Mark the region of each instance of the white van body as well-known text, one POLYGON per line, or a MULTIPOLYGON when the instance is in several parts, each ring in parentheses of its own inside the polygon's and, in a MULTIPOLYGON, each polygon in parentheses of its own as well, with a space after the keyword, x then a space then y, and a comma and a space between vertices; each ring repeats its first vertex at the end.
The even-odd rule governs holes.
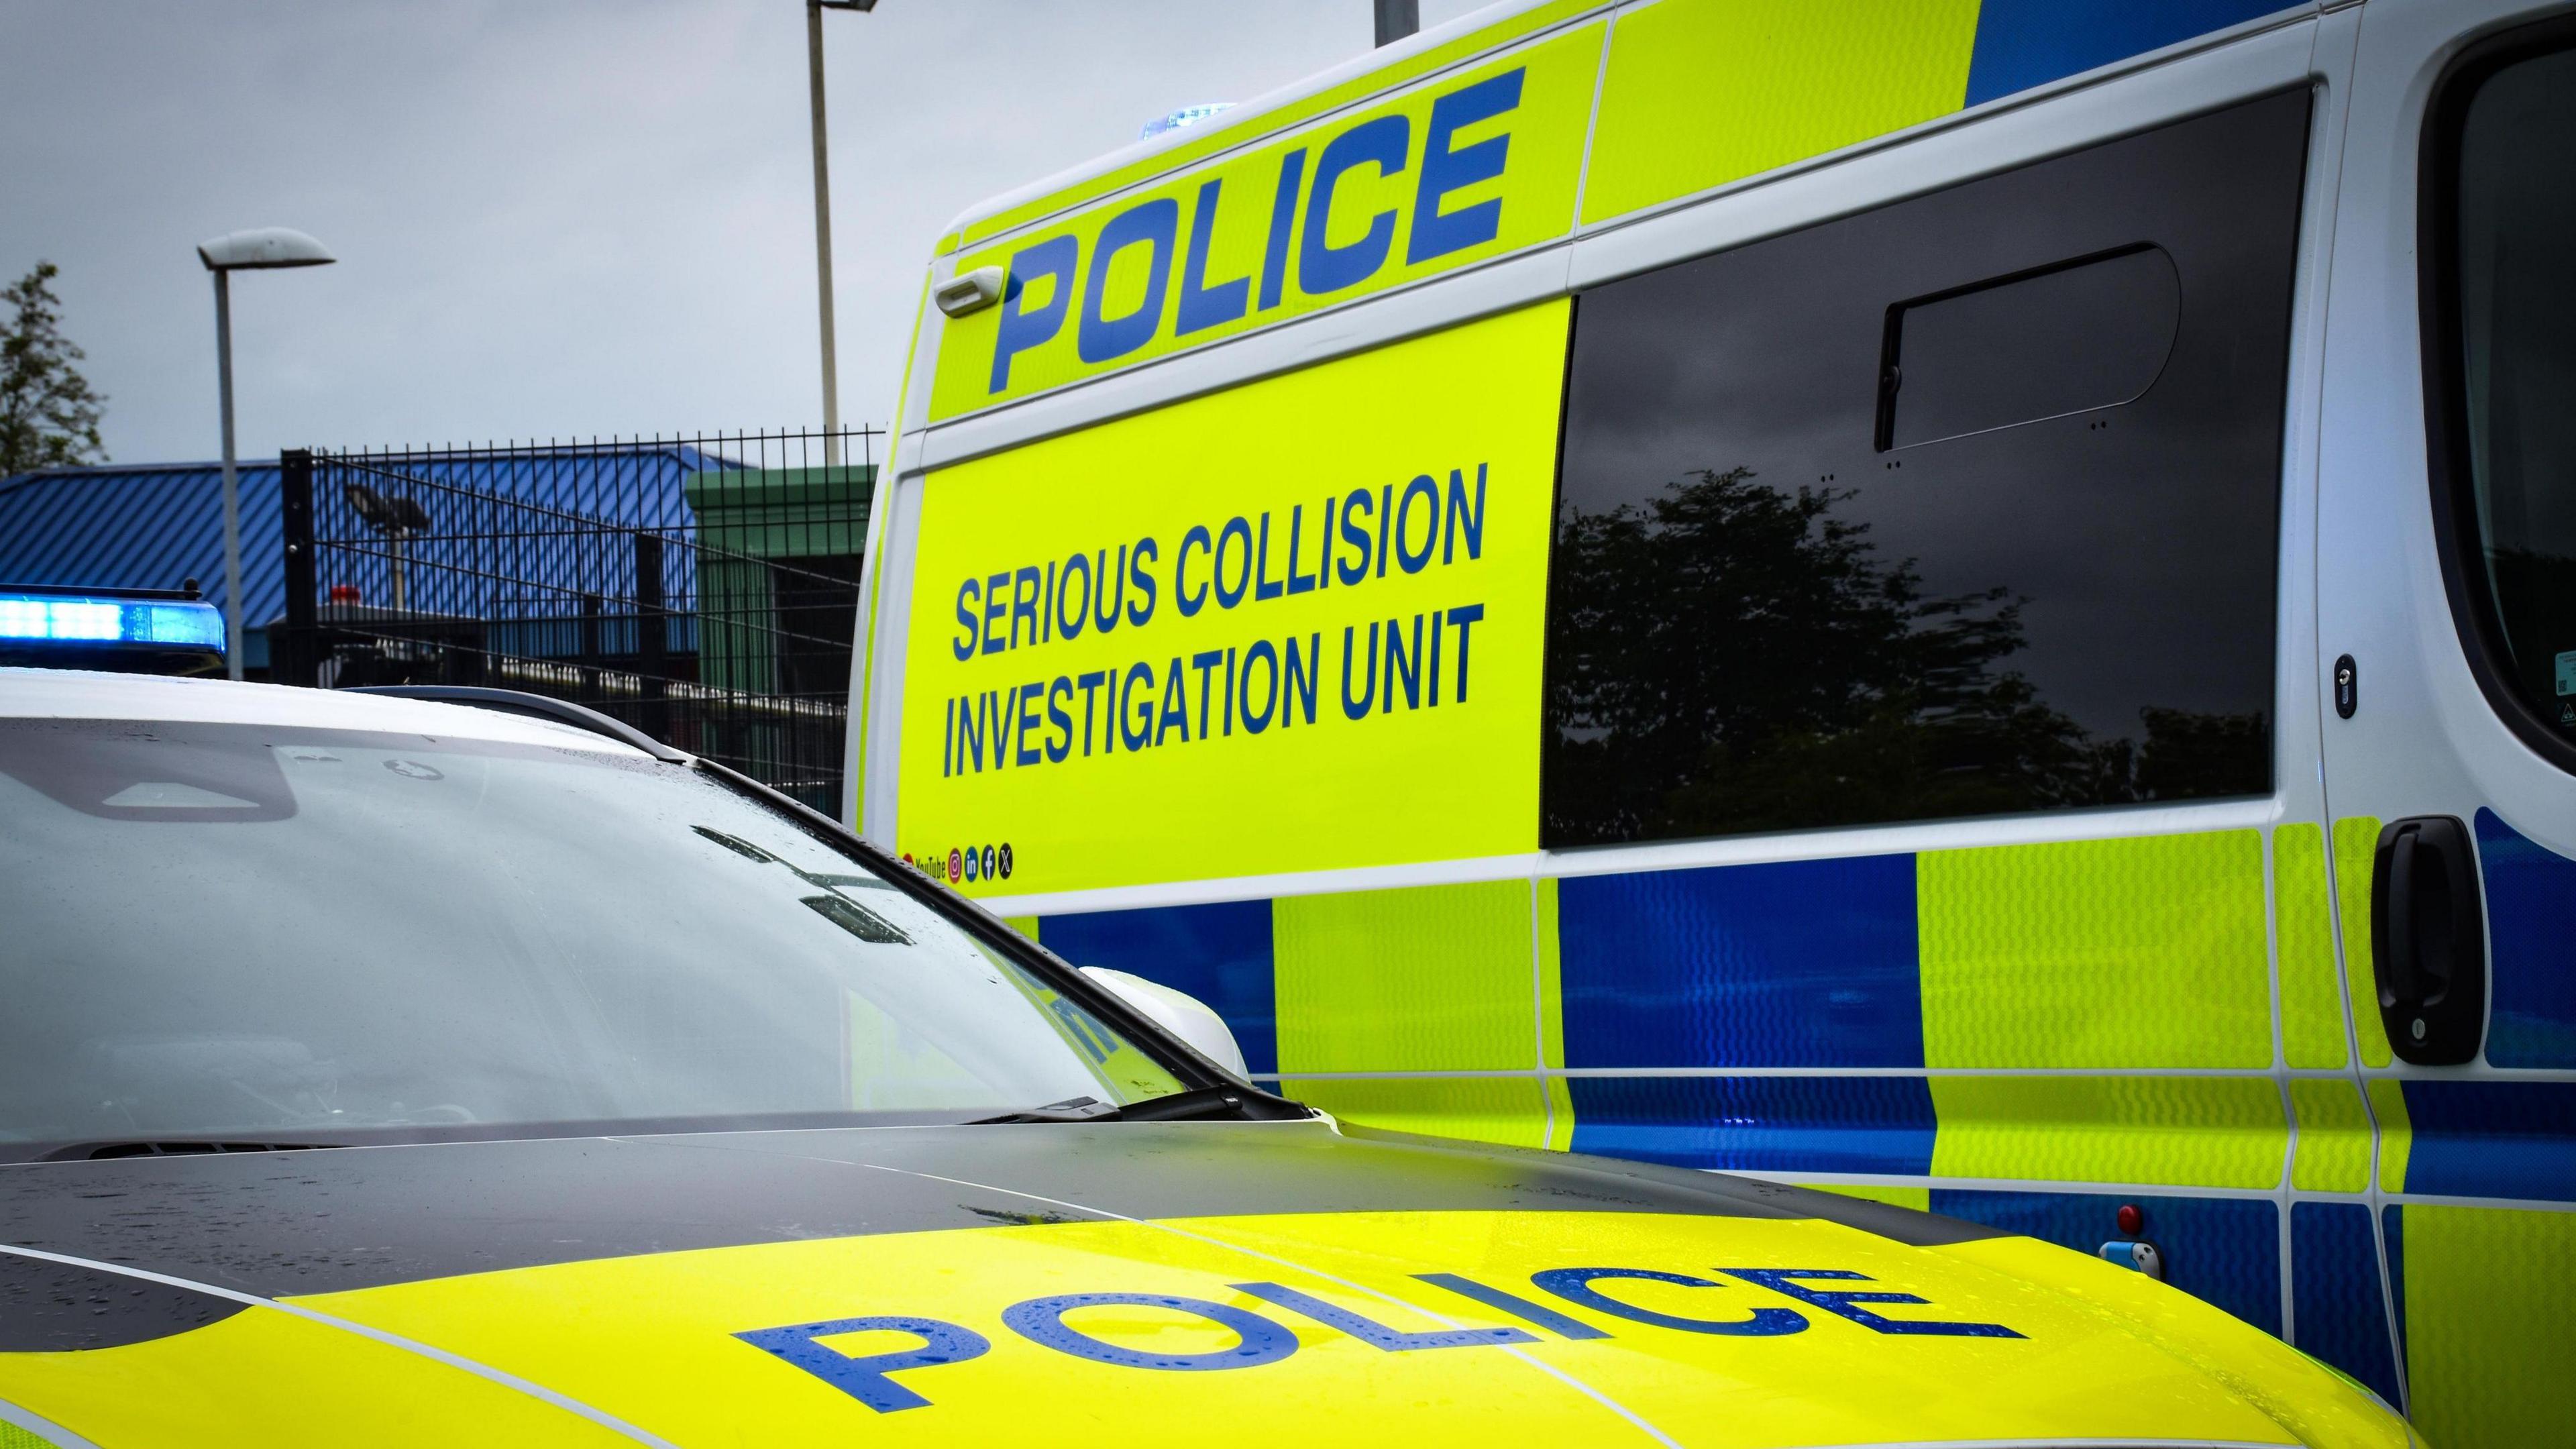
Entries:
MULTIPOLYGON (((2576 550, 2575 406, 2576 310, 2532 277, 2576 275, 2576 234, 2533 223, 2576 134, 2511 117, 2563 115, 2571 8, 2516 0, 2174 5, 1513 0, 967 213, 931 262, 892 461, 876 494, 851 705, 850 817, 1072 960, 1190 991, 1225 1015, 1255 1075, 1342 1116, 1418 1130, 1768 1174, 2001 1223, 2163 1272, 2368 1383, 2446 1445, 2555 1442, 2576 1413, 2576 804, 2576 638, 2547 571, 2576 550), (1698 660, 1753 616, 1628 636, 1607 664, 1571 613, 1624 580, 1570 560, 1672 559, 1660 497, 1719 509, 1731 528, 1801 505, 1807 559, 1838 508, 1878 529, 1829 566, 1929 621, 1975 620, 1986 708, 2008 680, 2118 780, 1961 796, 1923 769, 1878 790, 1672 761, 1583 710, 1640 696, 1658 648, 1698 660), (1838 367, 1830 445, 1777 440, 1803 391, 1721 426, 1704 420, 1807 364, 1793 316, 1886 318, 1838 367), (1767 459, 1708 457, 1698 485, 1658 454, 1668 494, 1618 493, 1606 457, 1693 429, 1767 459), (2219 488, 2222 381, 2260 354, 2258 477, 2219 488), (1321 574, 1305 573, 1314 524, 1371 493, 1371 525, 1427 497, 1432 533, 1350 545, 1325 521, 1321 574), (2162 187, 2176 200, 2126 230, 1943 279, 1927 256, 2017 256, 2162 187), (2048 587, 1960 572, 1943 516, 1967 516, 2048 587), (2164 320, 2049 343, 2046 323, 2127 298, 2164 320), (1110 558, 1163 609, 1097 621, 1110 558), (943 315, 931 291, 998 267, 996 302, 943 315), (1960 503, 1882 508, 1909 461, 1960 503), (2020 458, 2011 500, 1943 458, 2020 458), (1656 401, 1694 367, 1731 380, 1686 406, 1656 401), (2152 450, 2181 520, 2129 473, 2152 450), (2216 360, 2190 350, 2237 324, 2261 335, 2216 360), (1427 667, 1433 706, 1394 689, 1427 667), (2216 582, 2150 577, 2163 558, 2216 582)), ((1823 665, 1784 648, 1719 691, 1739 699, 1823 665)), ((1860 759, 1862 727, 1833 725, 1800 761, 1860 759)), ((1789 760, 1706 734, 1706 760, 1789 760)))

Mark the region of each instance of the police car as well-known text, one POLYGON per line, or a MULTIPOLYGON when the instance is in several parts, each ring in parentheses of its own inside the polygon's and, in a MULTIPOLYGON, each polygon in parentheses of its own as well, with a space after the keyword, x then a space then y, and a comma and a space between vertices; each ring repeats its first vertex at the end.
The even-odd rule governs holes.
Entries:
POLYGON ((2410 1445, 2409 1428, 2368 1391, 2266 1333, 2142 1274, 1993 1228, 1845 1196, 1675 1169, 1355 1128, 1250 1084, 1223 1023, 1181 994, 1074 967, 819 814, 578 707, 490 690, 430 699, 79 671, 0 669, 0 1445, 1128 1443, 1183 1434, 1243 1446, 1333 1443, 2410 1445))

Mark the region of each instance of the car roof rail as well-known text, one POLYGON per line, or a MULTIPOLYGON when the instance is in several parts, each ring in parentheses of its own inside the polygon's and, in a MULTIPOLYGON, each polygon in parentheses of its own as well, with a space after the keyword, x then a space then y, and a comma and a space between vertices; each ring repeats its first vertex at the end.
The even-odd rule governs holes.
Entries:
POLYGON ((571 726, 610 737, 668 763, 686 763, 691 757, 611 716, 579 704, 534 692, 476 686, 406 685, 356 686, 340 692, 448 703, 529 717, 571 726))

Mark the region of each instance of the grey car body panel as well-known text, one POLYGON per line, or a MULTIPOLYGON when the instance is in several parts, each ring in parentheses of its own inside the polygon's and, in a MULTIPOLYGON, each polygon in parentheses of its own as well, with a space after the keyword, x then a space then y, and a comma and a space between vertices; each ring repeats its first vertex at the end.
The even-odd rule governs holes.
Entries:
MULTIPOLYGON (((1983 1226, 1807 1189, 1714 1174, 1332 1126, 1322 1123, 1110 1123, 847 1129, 515 1140, 33 1163, 0 1167, 0 1242, 130 1267, 275 1298, 555 1263, 770 1242, 1056 1221, 1358 1211, 1596 1211, 1829 1220, 1909 1244, 1931 1245, 1997 1236, 1983 1226)), ((105 1345, 185 1330, 229 1311, 176 1290, 112 1289, 18 1259, 0 1278, 0 1350, 105 1345)))

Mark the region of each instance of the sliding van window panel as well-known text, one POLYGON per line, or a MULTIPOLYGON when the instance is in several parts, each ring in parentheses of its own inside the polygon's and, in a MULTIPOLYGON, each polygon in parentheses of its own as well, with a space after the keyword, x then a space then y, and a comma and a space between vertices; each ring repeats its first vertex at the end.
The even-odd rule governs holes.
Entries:
POLYGON ((2180 314, 2180 280, 2164 249, 2144 244, 1891 307, 1881 377, 1880 447, 1904 447, 2131 402, 2150 388, 2170 355, 2180 314))
MULTIPOLYGON (((2468 98, 2457 129, 2455 229, 2450 239, 2458 404, 2467 484, 2460 573, 2487 625, 2489 666, 2499 683, 2558 741, 2576 744, 2576 264, 2576 51, 2563 50, 2509 63, 2485 77, 2468 98)), ((2550 752, 2564 765, 2572 756, 2563 748, 2550 752)))
POLYGON ((1541 839, 1557 847, 2263 794, 2270 790, 2281 454, 2292 290, 2311 98, 2282 93, 1811 228, 1594 287, 1578 297, 1550 585, 1541 839))

